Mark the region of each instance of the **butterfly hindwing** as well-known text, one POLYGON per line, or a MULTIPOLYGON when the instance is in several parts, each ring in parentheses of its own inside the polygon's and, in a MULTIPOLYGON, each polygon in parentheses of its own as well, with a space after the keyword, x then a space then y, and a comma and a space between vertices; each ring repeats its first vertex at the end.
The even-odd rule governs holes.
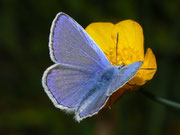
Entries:
POLYGON ((46 92, 55 105, 57 107, 61 109, 69 109, 74 108, 80 103, 83 98, 89 91, 89 90, 95 82, 94 78, 93 73, 89 74, 89 73, 83 70, 65 65, 66 66, 59 64, 55 64, 46 70, 43 76, 43 82, 42 82, 46 92))
POLYGON ((109 97, 106 92, 107 92, 109 86, 105 86, 107 87, 101 87, 96 89, 96 91, 89 96, 79 107, 76 111, 75 114, 75 118, 78 122, 79 121, 87 117, 93 116, 94 115, 98 113, 100 109, 104 106, 109 97))

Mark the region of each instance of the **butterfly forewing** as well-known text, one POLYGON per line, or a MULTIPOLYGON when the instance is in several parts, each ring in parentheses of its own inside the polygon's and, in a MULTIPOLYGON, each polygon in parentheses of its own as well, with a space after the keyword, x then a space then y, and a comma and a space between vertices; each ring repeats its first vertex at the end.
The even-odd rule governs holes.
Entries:
POLYGON ((110 64, 103 52, 100 49, 92 39, 85 31, 82 27, 71 18, 67 15, 63 13, 59 13, 54 20, 51 28, 50 39, 50 44, 49 42, 51 57, 54 62, 59 63, 74 65, 79 66, 96 71, 104 68, 110 65, 110 64))
POLYGON ((130 64, 119 69, 118 68, 118 72, 114 80, 111 85, 111 87, 108 93, 110 95, 114 92, 119 88, 120 88, 125 84, 136 75, 137 71, 139 70, 143 63, 141 62, 143 61, 137 61, 139 62, 135 62, 131 64, 130 64))

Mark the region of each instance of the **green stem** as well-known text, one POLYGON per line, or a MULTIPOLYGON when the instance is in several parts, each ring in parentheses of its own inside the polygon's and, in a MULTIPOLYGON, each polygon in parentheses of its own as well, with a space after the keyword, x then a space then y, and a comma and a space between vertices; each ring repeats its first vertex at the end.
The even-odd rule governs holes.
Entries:
POLYGON ((172 107, 178 110, 180 110, 180 103, 179 103, 172 101, 166 99, 155 95, 146 91, 142 90, 139 90, 142 94, 154 101, 158 102, 164 105, 166 105, 170 107, 172 107))

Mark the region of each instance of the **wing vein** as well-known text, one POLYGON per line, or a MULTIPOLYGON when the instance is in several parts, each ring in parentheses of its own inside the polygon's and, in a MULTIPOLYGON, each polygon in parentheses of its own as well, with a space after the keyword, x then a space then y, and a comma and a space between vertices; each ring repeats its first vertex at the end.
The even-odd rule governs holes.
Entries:
MULTIPOLYGON (((75 41, 74 44, 76 48, 79 48, 79 51, 80 51, 85 54, 87 57, 94 61, 96 64, 98 64, 100 67, 103 68, 103 65, 95 60, 96 60, 84 51, 83 49, 76 45, 75 41)), ((72 39, 76 39, 77 42, 81 43, 80 40, 75 37, 74 37, 75 35, 72 34, 71 36, 72 36, 72 39)), ((87 46, 90 46, 87 43, 85 43, 87 46)), ((65 28, 62 27, 62 28, 65 31, 65 28)), ((83 36, 81 35, 81 38, 83 38, 83 36)), ((74 48, 71 45, 70 47, 74 48)), ((71 24, 73 26, 73 24, 71 24)), ((76 27, 75 29, 77 29, 76 27)), ((93 48, 91 47, 94 50, 93 48)), ((77 26, 76 26, 77 27, 77 26)), ((71 31, 72 32, 72 31, 71 31)), ((73 41, 73 40, 72 41, 73 41)), ((75 48, 74 49, 75 49, 75 48)))

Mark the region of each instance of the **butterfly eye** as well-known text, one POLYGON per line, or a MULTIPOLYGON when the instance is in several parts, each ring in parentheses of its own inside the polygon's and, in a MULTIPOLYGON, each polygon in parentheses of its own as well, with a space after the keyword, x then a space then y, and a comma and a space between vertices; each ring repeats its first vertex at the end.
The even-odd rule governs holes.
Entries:
POLYGON ((123 63, 117 67, 119 68, 117 69, 120 69, 126 65, 123 63))

